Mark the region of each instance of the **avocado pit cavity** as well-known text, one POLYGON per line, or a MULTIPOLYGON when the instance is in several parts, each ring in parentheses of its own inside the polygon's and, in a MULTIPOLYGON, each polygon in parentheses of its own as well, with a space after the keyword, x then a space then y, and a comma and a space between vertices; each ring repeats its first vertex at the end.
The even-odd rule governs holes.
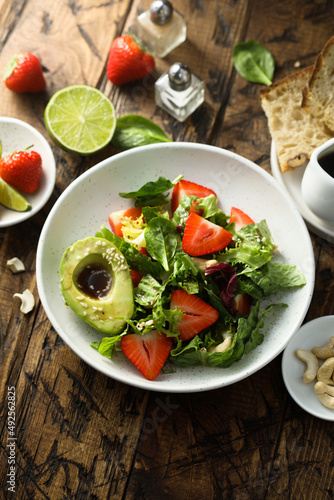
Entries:
POLYGON ((82 268, 76 278, 76 285, 80 291, 82 293, 88 296, 93 299, 103 299, 108 296, 111 290, 112 286, 112 277, 110 271, 101 264, 95 263, 82 268))

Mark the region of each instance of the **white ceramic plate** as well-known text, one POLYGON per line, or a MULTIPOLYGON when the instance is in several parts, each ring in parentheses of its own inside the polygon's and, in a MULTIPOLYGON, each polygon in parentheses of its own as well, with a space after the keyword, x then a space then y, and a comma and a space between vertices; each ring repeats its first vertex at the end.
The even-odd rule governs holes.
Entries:
POLYGON ((273 176, 291 197, 305 221, 310 230, 316 234, 333 243, 334 241, 334 223, 329 222, 319 218, 310 210, 304 201, 301 194, 301 184, 303 175, 307 165, 282 173, 278 163, 275 146, 272 141, 271 150, 271 168, 273 176))
POLYGON ((131 385, 157 391, 174 392, 192 392, 213 389, 240 381, 266 365, 282 351, 302 323, 310 303, 314 286, 314 256, 309 234, 302 218, 287 194, 267 172, 251 162, 233 153, 215 147, 189 143, 169 143, 142 147, 118 154, 102 162, 83 174, 68 187, 57 201, 50 213, 41 233, 37 251, 37 280, 41 301, 52 324, 62 338, 84 361, 108 376, 131 385), (173 366, 174 373, 162 373, 153 381, 146 380, 134 366, 120 353, 111 360, 104 357, 90 347, 90 342, 100 340, 101 335, 78 318, 70 309, 65 307, 60 291, 58 269, 62 255, 66 248, 78 240, 94 234, 104 224, 108 225, 108 213, 131 206, 131 201, 120 197, 117 193, 135 190, 147 182, 163 176, 173 180, 180 174, 184 174, 184 178, 212 188, 218 195, 221 208, 228 214, 232 204, 245 211, 256 221, 266 218, 279 249, 275 258, 282 262, 296 265, 306 275, 307 283, 303 288, 283 292, 277 295, 275 302, 288 302, 289 308, 280 309, 267 316, 264 332, 265 340, 260 347, 227 369, 196 367, 184 369, 173 366))
MULTIPOLYGON (((326 420, 334 421, 334 411, 322 405, 314 391, 314 386, 316 381, 306 384, 303 381, 303 374, 306 368, 305 363, 296 356, 296 350, 300 349, 309 350, 316 346, 323 347, 329 342, 330 337, 334 336, 334 316, 324 316, 311 321, 303 325, 290 342, 284 352, 282 359, 282 368, 283 378, 287 389, 291 396, 299 406, 312 415, 320 418, 326 420)), ((322 362, 320 361, 319 367, 322 362)))
POLYGON ((21 150, 33 145, 32 149, 36 151, 41 155, 42 159, 43 172, 38 190, 34 193, 27 195, 23 194, 28 200, 32 207, 29 211, 23 212, 19 212, 8 209, 0 204, 0 228, 8 227, 26 220, 36 214, 45 204, 51 195, 54 188, 56 175, 56 169, 54 157, 51 148, 46 140, 40 132, 27 123, 14 118, 4 117, 0 117, 0 138, 2 145, 2 156, 21 150))

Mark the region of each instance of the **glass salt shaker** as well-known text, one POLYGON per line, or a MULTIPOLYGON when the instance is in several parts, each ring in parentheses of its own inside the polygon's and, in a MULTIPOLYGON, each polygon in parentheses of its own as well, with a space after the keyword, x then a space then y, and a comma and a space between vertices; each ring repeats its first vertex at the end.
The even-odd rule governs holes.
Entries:
POLYGON ((181 122, 185 121, 204 101, 204 82, 196 75, 184 64, 178 62, 173 64, 168 71, 163 74, 155 83, 155 97, 156 105, 163 109, 176 119, 181 122))
POLYGON ((186 24, 183 16, 178 11, 174 9, 171 3, 167 0, 154 0, 149 9, 142 13, 137 19, 137 36, 149 50, 157 55, 161 58, 165 57, 169 53, 186 40, 186 24))

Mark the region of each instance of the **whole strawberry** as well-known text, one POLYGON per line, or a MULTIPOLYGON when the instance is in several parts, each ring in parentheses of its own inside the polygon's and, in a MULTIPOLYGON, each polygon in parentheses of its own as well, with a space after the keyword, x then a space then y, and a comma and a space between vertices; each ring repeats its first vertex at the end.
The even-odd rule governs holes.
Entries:
POLYGON ((0 176, 2 179, 13 187, 27 194, 35 192, 39 186, 42 173, 42 160, 40 154, 35 151, 19 151, 6 156, 0 159, 0 176))
POLYGON ((23 52, 14 56, 7 65, 3 74, 3 79, 7 88, 17 93, 22 93, 26 92, 35 93, 42 91, 46 88, 46 81, 45 81, 41 65, 38 57, 31 53, 27 52, 23 52))
POLYGON ((116 85, 122 85, 143 78, 151 73, 155 67, 155 63, 153 57, 147 52, 142 49, 130 35, 124 35, 116 38, 113 42, 110 49, 107 70, 107 76, 112 83, 116 85))

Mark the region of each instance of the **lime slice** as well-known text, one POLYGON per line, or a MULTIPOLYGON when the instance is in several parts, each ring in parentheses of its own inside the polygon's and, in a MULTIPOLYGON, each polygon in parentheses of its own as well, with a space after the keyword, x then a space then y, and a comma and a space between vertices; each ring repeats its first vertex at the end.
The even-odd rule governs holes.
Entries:
POLYGON ((7 183, 0 177, 0 203, 6 207, 10 209, 22 212, 29 210, 31 207, 30 203, 26 199, 25 197, 14 188, 7 183))
POLYGON ((91 86, 83 85, 73 85, 60 90, 53 95, 46 107, 45 112, 45 125, 50 136, 59 146, 68 151, 76 153, 83 156, 92 154, 104 148, 112 140, 116 125, 116 116, 114 107, 111 101, 100 91, 91 86))

